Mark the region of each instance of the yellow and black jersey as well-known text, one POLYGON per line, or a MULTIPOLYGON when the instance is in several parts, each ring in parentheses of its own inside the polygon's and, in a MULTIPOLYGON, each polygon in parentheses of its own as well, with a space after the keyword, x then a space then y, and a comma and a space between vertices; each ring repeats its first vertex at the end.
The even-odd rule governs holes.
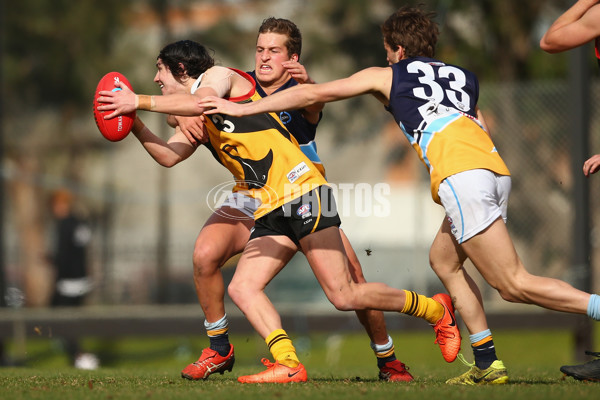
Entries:
MULTIPOLYGON (((234 176, 237 182, 234 191, 244 191, 249 196, 260 199, 261 205, 253 216, 257 219, 283 204, 293 200, 327 182, 321 173, 300 149, 296 140, 286 129, 275 113, 266 113, 252 116, 234 117, 222 114, 210 115, 206 122, 209 138, 208 146, 216 157, 234 176)), ((248 94, 228 100, 242 103, 256 100, 261 97, 253 88, 248 94)), ((247 74, 238 70, 233 70, 254 84, 254 80, 247 74)))

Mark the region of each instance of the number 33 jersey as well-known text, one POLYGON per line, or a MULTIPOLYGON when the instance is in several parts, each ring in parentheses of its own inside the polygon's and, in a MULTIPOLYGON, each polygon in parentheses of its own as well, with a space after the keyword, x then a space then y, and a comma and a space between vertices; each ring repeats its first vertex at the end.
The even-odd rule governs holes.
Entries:
POLYGON ((440 203, 438 192, 439 185, 447 177, 460 172, 475 169, 487 169, 501 175, 511 175, 496 149, 490 137, 477 119, 476 109, 479 93, 478 80, 474 74, 462 68, 433 59, 424 57, 407 58, 391 66, 393 78, 388 109, 430 173, 432 196, 435 202, 440 203))

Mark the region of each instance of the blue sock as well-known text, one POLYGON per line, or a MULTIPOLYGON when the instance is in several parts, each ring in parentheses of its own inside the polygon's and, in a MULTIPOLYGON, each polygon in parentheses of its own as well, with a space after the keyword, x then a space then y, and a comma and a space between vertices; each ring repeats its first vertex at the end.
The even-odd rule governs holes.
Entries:
POLYGON ((587 309, 587 315, 591 318, 597 321, 600 321, 600 296, 596 294, 592 294, 589 301, 587 309))
POLYGON ((475 334, 470 335, 470 340, 473 351, 476 366, 480 369, 487 369, 497 358, 495 350, 495 347, 492 336, 491 331, 488 329, 475 334))
POLYGON ((388 335, 388 342, 383 345, 378 345, 372 342, 370 343, 371 347, 375 353, 377 358, 377 363, 379 368, 383 368, 386 363, 397 360, 395 355, 393 342, 392 338, 388 335))
POLYGON ((226 356, 230 350, 230 345, 228 335, 228 321, 226 315, 219 320, 215 322, 211 323, 205 320, 204 324, 207 331, 207 335, 209 336, 210 346, 211 349, 214 350, 222 356, 226 356))

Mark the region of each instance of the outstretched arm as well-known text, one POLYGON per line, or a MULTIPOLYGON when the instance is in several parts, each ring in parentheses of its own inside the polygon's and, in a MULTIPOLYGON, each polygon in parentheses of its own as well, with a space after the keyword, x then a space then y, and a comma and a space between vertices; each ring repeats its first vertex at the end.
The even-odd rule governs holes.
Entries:
POLYGON ((174 135, 166 142, 151 131, 145 125, 138 116, 132 128, 132 132, 136 137, 148 153, 161 165, 167 167, 171 167, 188 158, 195 151, 196 147, 192 145, 179 128, 176 128, 174 135))
POLYGON ((114 84, 122 89, 117 91, 100 91, 98 101, 103 104, 97 108, 101 111, 113 111, 112 113, 105 116, 104 119, 111 119, 131 112, 137 110, 143 110, 176 115, 193 116, 202 114, 204 109, 198 106, 198 98, 205 96, 219 94, 210 87, 199 88, 194 95, 181 93, 162 96, 138 95, 121 82, 114 84))
POLYGON ((269 112, 276 112, 285 110, 305 108, 314 104, 332 102, 364 94, 373 94, 386 105, 391 87, 392 73, 391 68, 382 68, 372 67, 358 72, 347 78, 319 84, 307 84, 299 85, 271 95, 253 102, 241 104, 229 102, 213 96, 207 97, 199 101, 199 107, 206 109, 205 114, 212 114, 221 113, 238 117, 269 112))
POLYGON ((584 44, 600 36, 600 5, 597 0, 579 0, 553 23, 541 39, 540 44, 541 49, 550 53, 555 53, 571 49, 584 44))

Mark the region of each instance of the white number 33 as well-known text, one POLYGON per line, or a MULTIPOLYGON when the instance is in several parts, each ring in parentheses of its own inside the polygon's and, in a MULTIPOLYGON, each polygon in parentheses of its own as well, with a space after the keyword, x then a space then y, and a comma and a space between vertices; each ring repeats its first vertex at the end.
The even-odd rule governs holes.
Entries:
POLYGON ((467 112, 470 107, 470 95, 463 90, 466 84, 466 77, 463 71, 453 66, 444 65, 437 69, 438 78, 442 78, 449 79, 449 88, 445 90, 436 80, 436 69, 429 64, 419 61, 414 61, 407 66, 408 73, 415 73, 420 75, 418 79, 424 86, 413 88, 413 94, 418 98, 439 104, 446 98, 460 111, 467 112))

